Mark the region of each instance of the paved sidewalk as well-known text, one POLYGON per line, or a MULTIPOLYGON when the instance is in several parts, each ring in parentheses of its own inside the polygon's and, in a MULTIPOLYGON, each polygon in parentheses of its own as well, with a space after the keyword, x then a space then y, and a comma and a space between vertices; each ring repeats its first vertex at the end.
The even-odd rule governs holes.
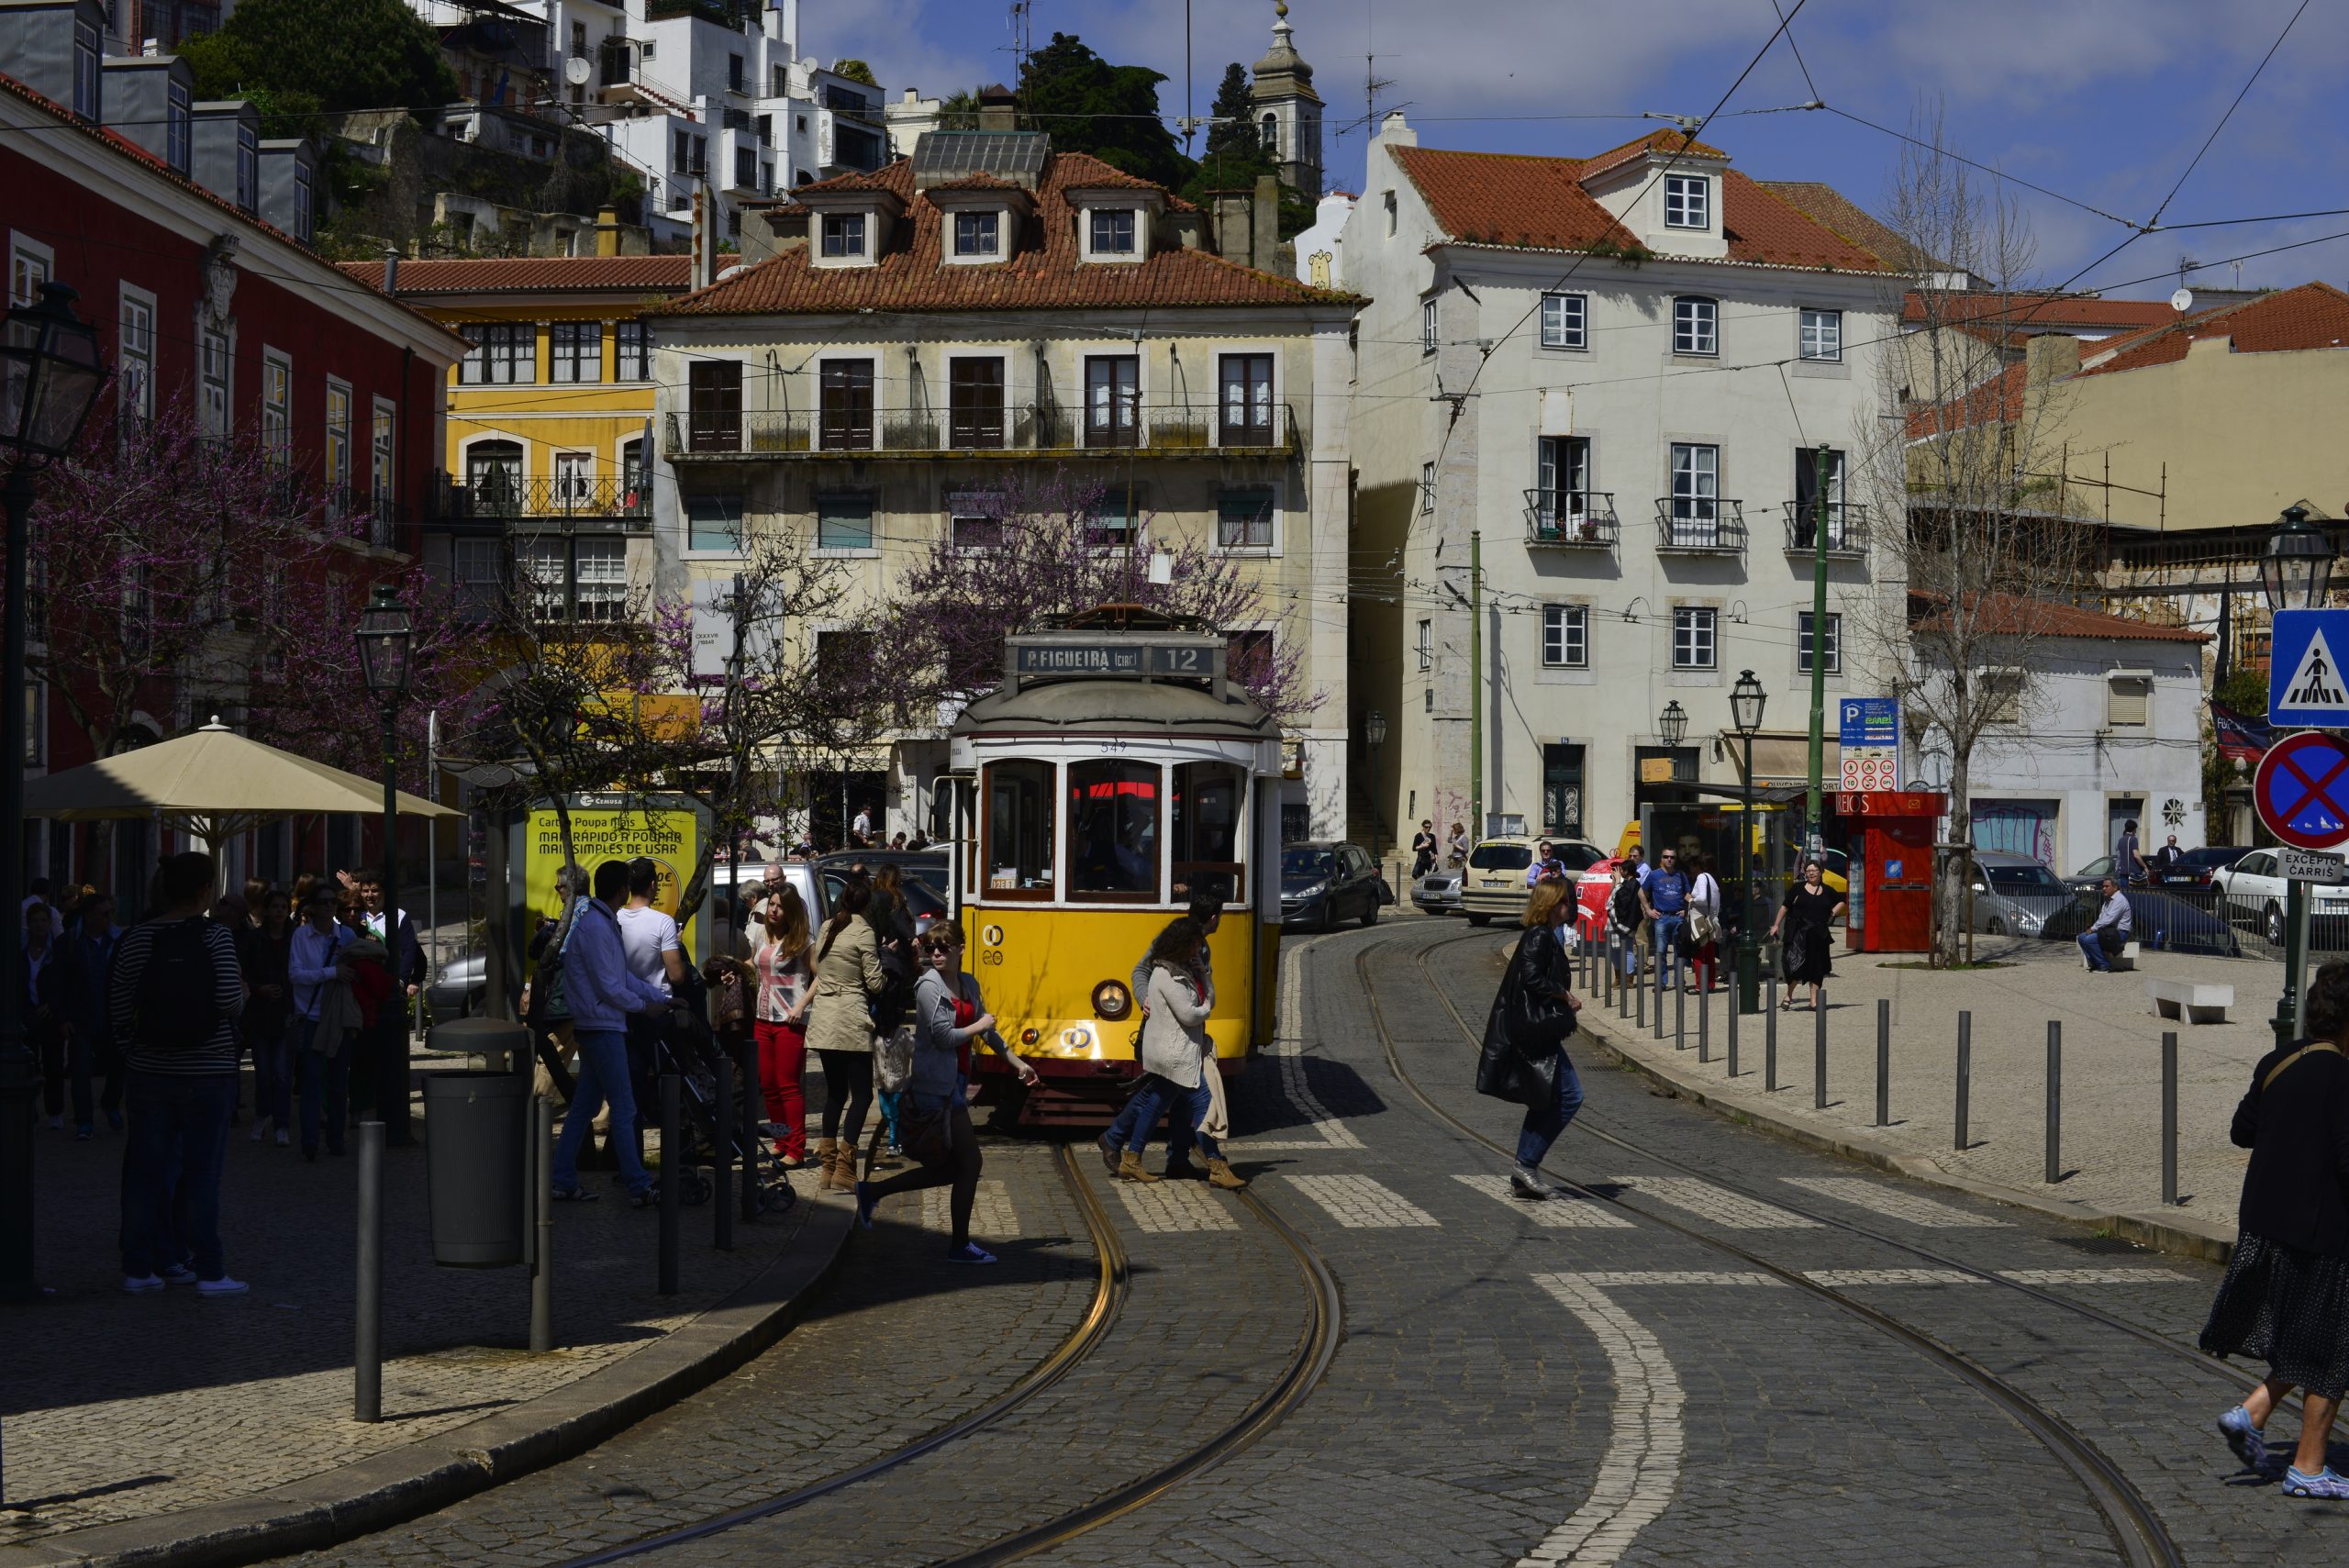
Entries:
POLYGON ((2071 943, 1978 940, 1977 955, 2012 967, 1953 973, 1892 967, 1919 958, 1837 953, 1828 995, 1828 1108, 1814 1110, 1814 1020, 1807 1000, 1778 1018, 1778 1092, 1764 1090, 1765 1020, 1757 1014, 1741 1019, 1740 1077, 1727 1077, 1727 1003, 1720 993, 1711 1001, 1711 1062, 1698 1062, 1696 997, 1689 996, 1684 1050, 1674 1050, 1672 997, 1665 995, 1664 1040, 1594 1005, 1584 1014, 1600 1038, 1676 1084, 1730 1110, 1922 1175, 2004 1189, 2156 1241, 2208 1252, 2231 1242, 2246 1153, 2229 1143, 2229 1124, 2256 1062, 2270 1048, 2280 965, 2154 953, 2134 974, 2088 975, 2071 943), (2237 998, 2227 1023, 2195 1026, 2154 1016, 2144 985, 2150 976, 2233 984, 2237 998), (2179 1035, 2179 1207, 2161 1206, 2161 1035, 2168 1029, 2179 1035), (2049 1019, 2062 1022, 2061 1181, 2044 1182, 2046 1029, 2049 1019), (1968 1149, 1954 1149, 1955 1016, 1973 1013, 1968 1149), (1875 1127, 1876 1001, 1891 1001, 1890 1126, 1875 1127))
POLYGON ((791 1303, 829 1268, 847 1233, 848 1204, 817 1197, 808 1177, 789 1214, 735 1225, 735 1251, 715 1251, 709 1207, 685 1210, 679 1295, 657 1294, 657 1212, 631 1208, 609 1174, 587 1175, 603 1201, 561 1207, 554 1239, 557 1351, 529 1354, 528 1271, 443 1269, 431 1263, 422 1147, 386 1152, 383 1421, 364 1426, 351 1419, 355 1157, 304 1163, 297 1150, 247 1140, 250 1123, 234 1130, 223 1193, 228 1272, 253 1286, 244 1296, 206 1302, 189 1290, 125 1296, 115 1248, 121 1138, 80 1144, 44 1129, 38 1134, 39 1273, 53 1294, 40 1305, 0 1307, 11 1373, 0 1388, 6 1464, 0 1494, 0 1565, 113 1560, 168 1549, 176 1562, 252 1561, 381 1527, 569 1454, 703 1385, 768 1343, 788 1319, 791 1303))

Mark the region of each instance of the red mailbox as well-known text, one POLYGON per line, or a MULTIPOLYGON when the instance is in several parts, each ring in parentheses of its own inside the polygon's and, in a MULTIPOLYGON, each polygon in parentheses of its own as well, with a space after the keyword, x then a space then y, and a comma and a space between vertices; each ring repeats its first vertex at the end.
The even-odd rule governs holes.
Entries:
POLYGON ((1850 951, 1879 952, 1924 952, 1931 947, 1934 825, 1947 809, 1947 795, 1934 791, 1837 793, 1833 801, 1860 852, 1853 857, 1846 940, 1850 951))

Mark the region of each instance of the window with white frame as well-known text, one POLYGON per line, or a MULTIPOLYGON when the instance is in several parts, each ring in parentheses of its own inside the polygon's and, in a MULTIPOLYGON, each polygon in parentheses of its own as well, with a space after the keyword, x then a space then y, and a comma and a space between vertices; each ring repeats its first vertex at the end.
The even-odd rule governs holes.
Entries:
POLYGON ((1432 619, 1423 618, 1417 621, 1415 648, 1418 672, 1424 673, 1433 670, 1433 647, 1432 619))
POLYGON ((295 237, 306 244, 314 239, 314 203, 312 172, 306 164, 297 161, 295 166, 295 207, 294 230, 295 237))
POLYGON ((870 493, 829 493, 817 496, 817 549, 826 550, 863 550, 874 548, 874 503, 870 493))
POLYGON ((1146 508, 1144 487, 1138 482, 1128 480, 1106 484, 1094 504, 1085 526, 1087 545, 1097 549, 1116 550, 1130 548, 1137 538, 1146 508))
POLYGON ((596 321, 551 323, 550 330, 550 381, 560 384, 591 384, 602 382, 602 325, 596 321))
POLYGON ((224 437, 229 432, 230 382, 230 344, 228 333, 206 327, 199 332, 199 407, 200 428, 205 436, 224 437))
POLYGON ((1673 665, 1675 670, 1705 671, 1717 669, 1717 628, 1718 611, 1710 607, 1675 606, 1673 613, 1673 665))
POLYGON ((569 558, 565 540, 561 535, 541 535, 518 539, 514 549, 520 591, 528 595, 533 617, 546 622, 566 619, 569 601, 569 558))
POLYGON ((574 583, 573 594, 574 617, 582 621, 618 621, 625 617, 627 593, 626 540, 618 538, 577 538, 573 541, 574 583))
POLYGON ((1001 234, 1001 213, 989 211, 961 211, 953 214, 953 255, 964 258, 992 259, 999 253, 1001 234))
POLYGON ((284 469, 291 462, 291 369, 289 358, 278 351, 264 349, 262 370, 262 444, 264 459, 273 469, 284 469))
POLYGON ((528 322, 494 322, 471 324, 467 333, 473 344, 461 362, 460 384, 524 384, 536 381, 536 326, 528 322))
POLYGON ((189 172, 192 154, 192 105, 188 87, 176 81, 167 83, 166 126, 166 161, 173 171, 184 175, 189 172))
POLYGON ((1713 524, 1719 517, 1719 446, 1701 443, 1672 443, 1670 450, 1672 495, 1671 511, 1675 524, 1713 524))
POLYGON ((53 261, 50 248, 19 237, 13 241, 11 250, 9 303, 13 306, 29 306, 38 300, 41 285, 51 279, 53 261))
POLYGON ((1542 662, 1546 668, 1585 669, 1588 664, 1588 609, 1586 605, 1544 605, 1542 611, 1542 662))
POLYGON ((1664 181, 1664 223, 1667 228, 1692 229, 1709 228, 1709 179, 1699 175, 1666 175, 1664 181))
POLYGON ((2143 728, 2150 724, 2150 702, 2153 687, 2151 676, 2140 673, 2116 673, 2108 678, 2108 704, 2107 723, 2109 728, 2143 728))
POLYGON ((1580 350, 1587 347, 1586 333, 1587 296, 1580 294, 1546 294, 1542 296, 1540 313, 1540 339, 1542 348, 1580 350))
MULTIPOLYGON (((371 426, 371 490, 376 505, 378 528, 388 527, 387 508, 396 496, 397 482, 396 448, 396 406, 391 401, 378 397, 373 405, 371 426)), ((389 543, 387 537, 376 539, 378 543, 389 543)))
POLYGON ((616 356, 615 379, 623 382, 648 381, 651 379, 650 365, 650 344, 646 323, 640 320, 617 322, 615 331, 616 356))
POLYGON ((867 225, 866 215, 860 213, 831 213, 821 216, 821 255, 828 258, 843 259, 861 259, 866 256, 867 225))
POLYGON ((1089 250, 1096 254, 1130 255, 1135 252, 1137 246, 1137 212, 1132 207, 1091 209, 1089 216, 1089 250))
POLYGON ((101 117, 101 58, 98 28, 89 23, 76 21, 74 39, 73 113, 85 119, 95 121, 101 117))
POLYGON ((1438 302, 1435 297, 1430 296, 1422 301, 1422 353, 1433 353, 1439 346, 1438 302))
POLYGON ((451 539, 451 585, 457 613, 462 619, 475 620, 488 617, 498 606, 502 587, 501 541, 496 538, 458 537, 451 539))
POLYGON ((1420 483, 1419 509, 1420 515, 1431 515, 1435 511, 1437 480, 1436 464, 1432 462, 1423 462, 1420 483))
POLYGON ((1714 356, 1718 354, 1718 301, 1704 296, 1676 296, 1674 302, 1674 352, 1679 354, 1714 356))
POLYGON ((1808 361, 1836 361, 1842 359, 1842 311, 1805 308, 1799 312, 1798 352, 1800 360, 1808 361))
POLYGON ((143 421, 154 415, 155 306, 151 297, 132 293, 126 285, 120 300, 120 325, 117 348, 120 408, 123 414, 143 421))
POLYGON ((351 484, 352 462, 352 409, 351 387, 341 383, 330 381, 327 384, 324 439, 324 481, 331 489, 347 492, 351 484))
POLYGON ((1270 550, 1274 542, 1275 490, 1271 485, 1223 485, 1218 495, 1217 548, 1227 550, 1270 550))
POLYGON ((595 499, 595 454, 589 451, 567 450, 553 453, 554 498, 559 507, 574 511, 589 506, 595 499))
POLYGON ((1986 670, 1976 673, 1975 681, 1987 724, 2012 725, 2021 723, 2025 676, 2020 670, 1986 670))
POLYGON ((688 550, 698 552, 735 552, 741 549, 742 496, 740 493, 688 491, 680 497, 686 517, 688 550))
MULTIPOLYGON (((1823 659, 1822 672, 1832 674, 1841 673, 1841 614, 1830 613, 1824 618, 1824 635, 1818 640, 1819 657, 1823 659)), ((1802 611, 1798 614, 1798 669, 1799 673, 1809 674, 1814 672, 1814 619, 1811 612, 1802 611)))

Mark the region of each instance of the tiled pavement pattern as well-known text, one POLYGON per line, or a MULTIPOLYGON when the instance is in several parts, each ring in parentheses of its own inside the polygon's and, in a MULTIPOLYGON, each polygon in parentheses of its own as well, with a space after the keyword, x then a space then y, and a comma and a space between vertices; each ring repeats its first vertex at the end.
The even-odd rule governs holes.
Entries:
MULTIPOLYGON (((970 1223, 972 1238, 991 1248, 996 1242, 1018 1240, 1020 1237, 1019 1220, 1006 1182, 998 1178, 982 1177, 977 1186, 970 1223)), ((919 1223, 924 1229, 941 1234, 952 1234, 951 1187, 941 1186, 921 1190, 919 1223)), ((900 1200, 889 1200, 881 1205, 880 1213, 885 1218, 900 1218, 892 1206, 900 1200)))
POLYGON ((1620 1211, 1593 1199, 1576 1195, 1531 1203, 1518 1198, 1506 1173, 1456 1173, 1454 1179, 1474 1190, 1508 1204, 1527 1221, 1546 1229, 1631 1229, 1635 1222, 1620 1211))
POLYGON ((1802 1229, 1817 1228, 1818 1222, 1767 1204, 1759 1202, 1698 1178, 1677 1176, 1617 1175, 1605 1184, 1664 1204, 1726 1229, 1745 1230, 1802 1229))
POLYGON ((1781 1179, 1788 1185, 1908 1224, 1927 1229, 2001 1229, 2006 1222, 1903 1190, 1878 1180, 1848 1176, 1788 1176, 1781 1179))
POLYGON ((1117 1183, 1114 1187, 1130 1220, 1145 1234, 1162 1234, 1236 1230, 1241 1227, 1233 1210, 1216 1192, 1195 1182, 1164 1181, 1155 1184, 1117 1183))
POLYGON ((1436 1227, 1441 1223, 1436 1218, 1371 1177, 1294 1175, 1286 1178, 1288 1184, 1321 1207, 1337 1224, 1349 1229, 1436 1227))
POLYGON ((562 1207, 555 1231, 557 1353, 528 1355, 529 1285, 526 1271, 440 1269, 430 1260, 422 1149, 386 1151, 383 1422, 364 1426, 351 1419, 355 1158, 303 1162, 297 1151, 249 1141, 241 1126, 232 1138, 224 1184, 224 1230, 230 1272, 252 1285, 244 1297, 203 1302, 190 1291, 125 1296, 115 1248, 121 1144, 117 1137, 83 1143, 39 1131, 39 1271, 56 1294, 37 1307, 0 1307, 0 1335, 17 1348, 0 1386, 9 1502, 58 1497, 27 1512, 0 1511, 0 1548, 71 1529, 232 1500, 327 1472, 544 1395, 649 1345, 747 1282, 793 1242, 805 1211, 738 1228, 732 1254, 712 1249, 709 1209, 686 1210, 679 1296, 656 1294, 656 1215, 629 1208, 605 1174, 587 1177, 604 1201, 562 1207))

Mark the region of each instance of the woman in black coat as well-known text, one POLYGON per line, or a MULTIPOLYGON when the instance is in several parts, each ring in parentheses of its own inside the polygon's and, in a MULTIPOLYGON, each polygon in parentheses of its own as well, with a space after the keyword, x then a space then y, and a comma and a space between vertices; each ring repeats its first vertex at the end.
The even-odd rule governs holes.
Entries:
POLYGON ((1575 1029, 1574 1015, 1583 1005, 1571 991, 1571 966, 1558 932, 1575 908, 1570 882, 1550 878, 1535 885, 1520 920, 1525 929, 1490 1013, 1477 1084, 1478 1092, 1526 1105, 1510 1185, 1517 1197, 1536 1202, 1564 1194, 1540 1175, 1541 1162, 1583 1104, 1584 1095, 1563 1042, 1575 1029))
POLYGON ((2271 1375, 2217 1423, 2238 1458, 2254 1469, 2266 1462, 2264 1427, 2277 1403, 2296 1386, 2303 1390, 2303 1415, 2297 1452, 2281 1487, 2288 1496, 2349 1499, 2349 1480, 2326 1465, 2326 1440, 2349 1382, 2349 962, 2324 964, 2308 991, 2305 1016, 2312 1037, 2273 1051, 2261 1060, 2232 1124, 2232 1141, 2253 1151, 2240 1201, 2238 1242, 2199 1343, 2217 1355, 2243 1354, 2267 1362, 2271 1375))

